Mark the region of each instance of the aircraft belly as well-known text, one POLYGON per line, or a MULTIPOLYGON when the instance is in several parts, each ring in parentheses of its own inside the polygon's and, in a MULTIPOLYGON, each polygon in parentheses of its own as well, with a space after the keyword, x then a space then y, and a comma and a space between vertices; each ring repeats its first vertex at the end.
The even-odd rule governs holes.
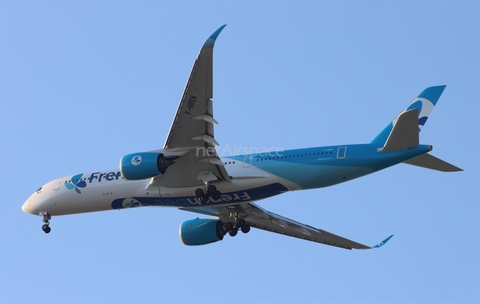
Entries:
POLYGON ((194 192, 197 187, 174 188, 170 188, 160 187, 161 196, 155 197, 148 197, 144 195, 132 196, 124 197, 116 199, 111 203, 111 208, 116 209, 144 206, 183 207, 197 207, 209 205, 225 205, 243 203, 260 200, 292 190, 292 183, 271 175, 267 178, 237 178, 233 177, 230 182, 223 182, 215 183, 216 187, 222 194, 219 199, 215 200, 211 198, 204 204, 198 198, 194 196, 194 192))
POLYGON ((309 185, 305 185, 309 188, 325 187, 348 181, 374 172, 375 170, 369 167, 343 166, 322 166, 321 168, 322 174, 320 178, 314 181, 309 185))

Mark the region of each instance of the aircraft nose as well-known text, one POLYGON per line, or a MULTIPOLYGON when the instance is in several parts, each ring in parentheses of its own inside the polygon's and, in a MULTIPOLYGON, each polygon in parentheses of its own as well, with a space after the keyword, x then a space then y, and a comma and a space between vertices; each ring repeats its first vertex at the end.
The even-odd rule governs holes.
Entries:
POLYGON ((22 206, 21 208, 23 212, 27 213, 31 213, 29 212, 30 204, 30 197, 22 206))
POLYGON ((35 210, 34 211, 32 207, 31 196, 30 198, 26 200, 24 204, 23 204, 21 208, 23 212, 30 214, 36 215, 37 214, 35 210))

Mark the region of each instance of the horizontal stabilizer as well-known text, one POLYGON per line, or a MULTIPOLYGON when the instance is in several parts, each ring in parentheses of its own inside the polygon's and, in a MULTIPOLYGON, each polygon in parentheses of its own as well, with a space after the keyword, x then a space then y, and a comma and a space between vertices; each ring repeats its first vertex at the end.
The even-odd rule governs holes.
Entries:
POLYGON ((429 154, 424 154, 422 155, 417 157, 404 162, 404 163, 425 168, 436 170, 444 172, 452 172, 463 171, 463 170, 453 165, 433 156, 429 154))
POLYGON ((381 152, 389 152, 396 151, 405 150, 409 148, 419 146, 418 116, 418 111, 416 108, 405 112, 399 115, 398 119, 394 125, 392 130, 381 152))

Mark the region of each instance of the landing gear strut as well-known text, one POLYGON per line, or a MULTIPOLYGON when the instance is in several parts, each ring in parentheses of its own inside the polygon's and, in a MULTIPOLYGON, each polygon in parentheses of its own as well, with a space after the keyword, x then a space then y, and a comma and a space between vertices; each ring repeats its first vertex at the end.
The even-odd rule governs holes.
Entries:
POLYGON ((221 192, 218 191, 215 185, 209 185, 206 187, 206 191, 202 190, 201 188, 197 188, 195 191, 195 197, 197 197, 202 203, 206 203, 209 199, 210 198, 213 200, 219 200, 221 196, 221 192))
POLYGON ((43 219, 44 225, 42 225, 42 229, 46 234, 50 233, 51 229, 49 226, 49 221, 51 218, 51 216, 47 213, 43 213, 43 219))

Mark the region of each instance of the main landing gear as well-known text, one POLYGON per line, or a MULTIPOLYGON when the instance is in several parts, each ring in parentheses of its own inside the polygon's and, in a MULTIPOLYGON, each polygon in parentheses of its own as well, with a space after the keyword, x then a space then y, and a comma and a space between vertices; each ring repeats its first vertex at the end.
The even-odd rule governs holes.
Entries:
POLYGON ((44 225, 42 225, 42 229, 46 234, 50 233, 51 229, 49 226, 50 222, 48 221, 52 218, 51 217, 46 211, 44 214, 43 212, 43 219, 44 225))
POLYGON ((206 187, 206 191, 205 191, 200 188, 199 188, 195 190, 195 195, 202 203, 206 203, 209 199, 210 198, 212 198, 212 200, 216 200, 220 199, 222 193, 218 191, 215 185, 209 185, 206 187))
POLYGON ((239 228, 243 233, 247 233, 249 232, 251 227, 243 219, 239 219, 234 222, 235 223, 229 222, 225 222, 223 225, 223 232, 225 236, 228 232, 228 234, 233 237, 237 235, 239 228))

